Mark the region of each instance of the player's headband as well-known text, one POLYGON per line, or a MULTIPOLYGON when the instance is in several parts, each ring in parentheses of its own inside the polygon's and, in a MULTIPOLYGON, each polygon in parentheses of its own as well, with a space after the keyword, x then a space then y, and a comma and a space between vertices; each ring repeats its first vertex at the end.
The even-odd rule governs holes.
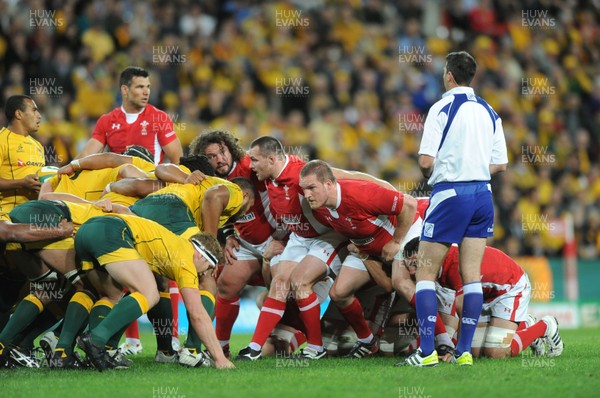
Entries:
POLYGON ((192 244, 197 251, 209 262, 210 266, 211 269, 216 267, 218 262, 218 258, 213 254, 201 243, 197 240, 195 239, 191 239, 192 244))

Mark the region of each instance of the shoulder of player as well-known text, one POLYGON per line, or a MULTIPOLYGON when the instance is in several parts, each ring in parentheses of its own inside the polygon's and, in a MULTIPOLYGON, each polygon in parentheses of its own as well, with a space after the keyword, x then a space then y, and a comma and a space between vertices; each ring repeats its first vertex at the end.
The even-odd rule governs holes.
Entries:
POLYGON ((103 127, 120 119, 125 119, 125 115, 119 106, 115 108, 111 111, 100 116, 97 121, 96 124, 96 129, 99 127, 103 127))
POLYGON ((3 137, 8 137, 12 132, 11 130, 5 127, 2 127, 0 130, 0 137, 5 138, 3 137))
POLYGON ((235 184, 228 180, 220 177, 214 176, 206 176, 206 181, 212 185, 220 185, 218 184, 227 185, 235 185, 235 184))
POLYGON ((169 120, 171 120, 170 116, 164 111, 150 104, 147 104, 142 113, 143 114, 147 116, 148 115, 158 115, 161 117, 157 118, 157 121, 164 122, 168 119, 169 120))
POLYGON ((438 116, 442 111, 445 107, 447 107, 454 101, 455 95, 447 95, 436 102, 431 106, 428 112, 428 115, 434 116, 438 116))

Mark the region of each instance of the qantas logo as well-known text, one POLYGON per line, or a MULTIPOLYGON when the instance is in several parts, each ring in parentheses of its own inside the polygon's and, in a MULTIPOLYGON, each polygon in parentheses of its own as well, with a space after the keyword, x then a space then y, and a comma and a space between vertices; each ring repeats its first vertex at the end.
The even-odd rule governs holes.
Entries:
POLYGON ((20 159, 17 159, 17 166, 20 167, 31 166, 40 167, 44 167, 45 165, 45 163, 41 162, 29 161, 25 162, 20 159))
POLYGON ((236 223, 247 223, 252 221, 256 219, 254 212, 251 212, 247 213, 236 221, 236 223))

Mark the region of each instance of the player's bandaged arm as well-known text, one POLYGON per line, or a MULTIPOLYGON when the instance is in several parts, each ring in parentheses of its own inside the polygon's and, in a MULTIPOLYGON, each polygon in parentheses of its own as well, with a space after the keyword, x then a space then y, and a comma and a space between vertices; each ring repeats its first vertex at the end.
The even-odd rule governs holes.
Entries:
POLYGON ((95 153, 72 161, 69 165, 63 166, 65 168, 71 166, 74 172, 81 170, 96 170, 106 168, 115 168, 125 164, 133 164, 133 157, 131 156, 112 153, 95 153))
POLYGON ((393 185, 386 181, 377 178, 365 173, 354 171, 347 171, 342 169, 336 168, 331 168, 334 175, 337 179, 348 179, 364 181, 369 181, 374 183, 382 187, 393 190, 397 190, 393 185))
POLYGON ((148 178, 124 178, 122 179, 111 183, 106 186, 106 192, 115 192, 122 195, 142 198, 164 187, 165 184, 162 181, 148 178))

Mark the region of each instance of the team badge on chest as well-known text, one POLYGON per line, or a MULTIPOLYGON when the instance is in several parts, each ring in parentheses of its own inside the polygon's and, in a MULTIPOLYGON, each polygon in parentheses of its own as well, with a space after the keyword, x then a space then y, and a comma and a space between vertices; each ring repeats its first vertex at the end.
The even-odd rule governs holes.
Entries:
POLYGON ((148 134, 147 129, 147 127, 149 124, 150 123, 145 120, 140 123, 140 124, 142 128, 141 133, 141 135, 145 135, 144 136, 148 134))

